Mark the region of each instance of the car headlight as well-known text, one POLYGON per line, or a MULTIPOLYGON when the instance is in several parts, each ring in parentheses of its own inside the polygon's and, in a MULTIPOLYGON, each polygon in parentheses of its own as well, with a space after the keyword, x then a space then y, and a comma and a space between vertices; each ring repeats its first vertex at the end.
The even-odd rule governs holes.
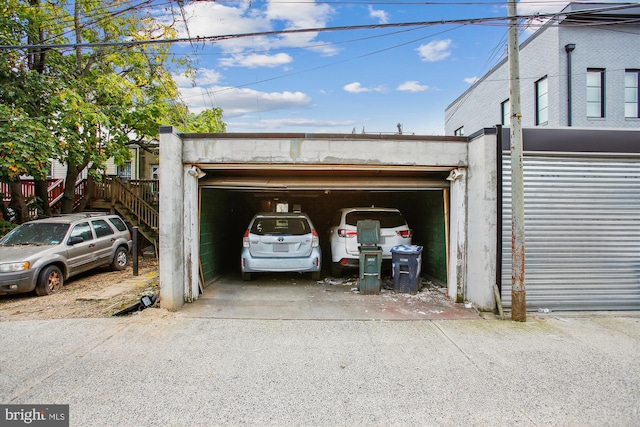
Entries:
POLYGON ((13 272, 23 271, 28 269, 29 267, 29 262, 16 262, 12 263, 4 263, 0 264, 0 272, 4 273, 13 272))

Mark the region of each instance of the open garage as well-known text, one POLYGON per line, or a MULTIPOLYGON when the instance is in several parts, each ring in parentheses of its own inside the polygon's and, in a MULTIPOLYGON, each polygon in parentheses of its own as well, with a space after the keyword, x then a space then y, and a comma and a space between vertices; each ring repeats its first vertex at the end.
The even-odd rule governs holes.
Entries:
POLYGON ((165 308, 174 309, 198 298, 200 290, 219 277, 239 274, 242 236, 254 213, 281 209, 304 212, 310 216, 318 232, 323 255, 323 277, 331 274, 327 231, 332 217, 340 208, 369 206, 394 207, 401 211, 413 233, 413 243, 423 246, 422 274, 446 285, 447 296, 453 301, 471 300, 478 308, 494 309, 493 284, 495 280, 495 248, 496 230, 496 190, 494 185, 496 152, 495 141, 483 139, 471 148, 467 138, 406 135, 211 134, 180 134, 170 128, 161 128, 160 157, 160 274, 162 303, 165 308), (467 286, 467 276, 474 276, 472 286, 467 286), (475 233, 466 233, 472 225, 475 233), (466 179, 473 173, 474 181, 466 179))
POLYGON ((421 168, 368 167, 358 168, 291 168, 213 168, 201 165, 200 169, 206 174, 200 181, 200 259, 205 283, 221 275, 238 273, 242 236, 252 216, 258 212, 273 211, 279 208, 289 211, 299 210, 309 215, 319 235, 323 256, 323 276, 329 275, 330 253, 328 230, 332 218, 340 208, 370 206, 399 208, 413 232, 413 243, 424 247, 422 273, 446 285, 446 236, 448 227, 445 221, 448 204, 449 170, 421 168))

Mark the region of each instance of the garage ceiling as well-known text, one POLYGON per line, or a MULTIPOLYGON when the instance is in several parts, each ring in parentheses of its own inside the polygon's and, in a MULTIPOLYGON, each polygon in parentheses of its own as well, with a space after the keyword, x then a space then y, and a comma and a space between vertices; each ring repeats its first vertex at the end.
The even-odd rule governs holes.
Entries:
POLYGON ((451 168, 438 167, 384 166, 375 166, 363 165, 359 166, 323 165, 204 165, 196 165, 207 174, 200 181, 200 187, 253 191, 324 190, 419 190, 440 189, 449 187, 449 183, 446 179, 451 168))

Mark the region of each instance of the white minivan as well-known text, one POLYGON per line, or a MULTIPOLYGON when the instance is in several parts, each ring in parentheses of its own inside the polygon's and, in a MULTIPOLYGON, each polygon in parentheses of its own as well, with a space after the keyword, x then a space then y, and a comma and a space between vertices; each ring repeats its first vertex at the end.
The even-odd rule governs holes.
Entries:
POLYGON ((340 209, 334 217, 329 228, 331 256, 331 276, 340 276, 344 268, 357 268, 359 264, 359 253, 357 237, 357 222, 361 220, 376 220, 380 222, 380 240, 379 245, 382 249, 382 261, 391 259, 391 248, 398 245, 412 245, 412 232, 400 211, 395 208, 373 207, 353 207, 340 209))

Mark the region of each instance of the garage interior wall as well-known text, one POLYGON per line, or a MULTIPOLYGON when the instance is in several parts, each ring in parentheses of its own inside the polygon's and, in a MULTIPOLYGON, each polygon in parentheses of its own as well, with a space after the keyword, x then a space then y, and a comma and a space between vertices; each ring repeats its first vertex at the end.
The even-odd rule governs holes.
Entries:
POLYGON ((397 207, 403 214, 409 225, 414 231, 413 243, 424 246, 422 272, 424 276, 446 285, 446 245, 443 189, 419 191, 351 191, 347 190, 325 191, 297 191, 285 192, 236 190, 213 188, 202 188, 200 200, 200 263, 205 284, 209 284, 219 276, 229 274, 239 274, 242 237, 247 225, 254 214, 261 211, 270 210, 278 202, 288 204, 290 212, 296 205, 310 216, 320 236, 321 247, 323 254, 323 275, 329 275, 330 257, 328 235, 328 229, 335 213, 342 207, 365 206, 397 207))

